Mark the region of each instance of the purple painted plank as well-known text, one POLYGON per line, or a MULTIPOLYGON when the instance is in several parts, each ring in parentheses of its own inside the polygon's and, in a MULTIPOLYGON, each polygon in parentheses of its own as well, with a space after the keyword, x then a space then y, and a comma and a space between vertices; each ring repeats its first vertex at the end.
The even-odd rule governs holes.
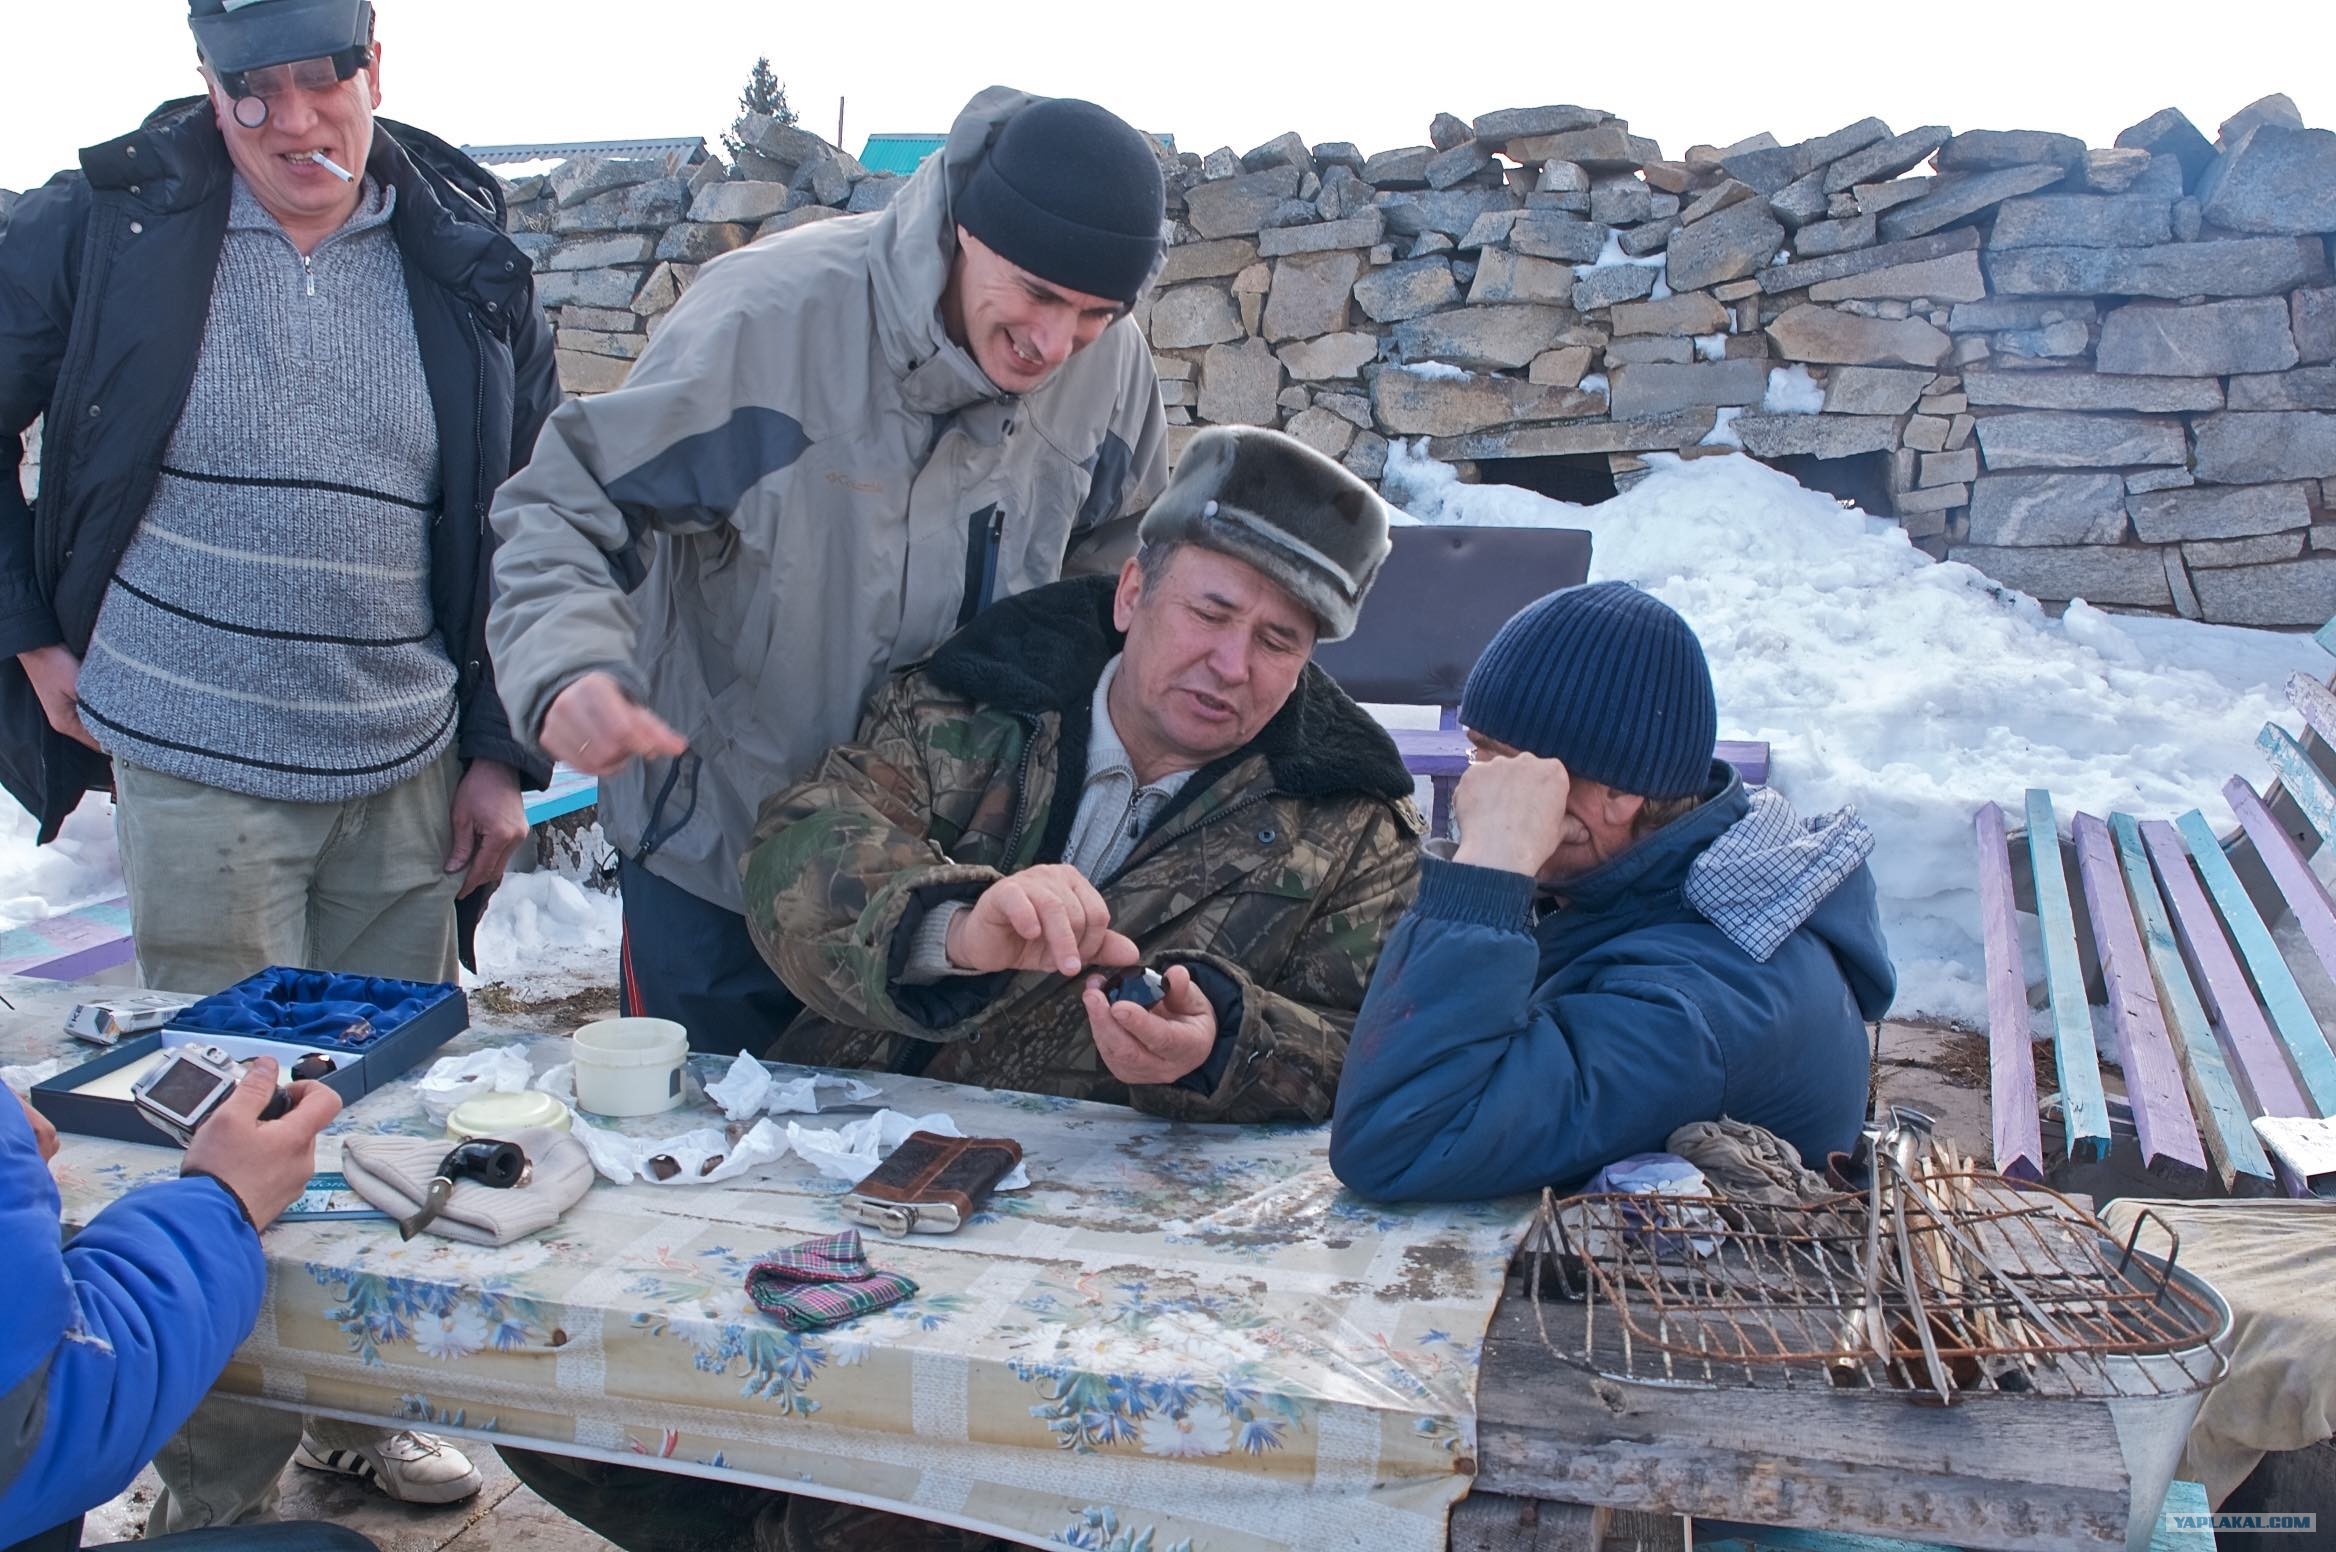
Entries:
POLYGON ((2195 872, 2179 832, 2167 821, 2144 821, 2139 827, 2173 912, 2177 933, 2192 977, 2255 1114, 2302 1115, 2310 1113, 2294 1073, 2260 1006, 2195 872))
POLYGON ((2179 1060, 2175 1055, 2106 822, 2081 812, 2072 820, 2072 836, 2102 967, 2111 1022, 2144 1166, 2155 1173, 2181 1176, 2206 1173, 2207 1162, 2179 1060))
POLYGON ((2294 844, 2247 781, 2234 775, 2224 786, 2224 794, 2315 952, 2332 977, 2336 975, 2336 905, 2294 844))
MULTIPOLYGON (((1468 765, 1469 746, 1464 732, 1458 729, 1388 728, 1406 767, 1416 776, 1458 777, 1468 765)), ((1715 756, 1733 765, 1748 785, 1764 785, 1769 771, 1770 745, 1760 741, 1720 740, 1715 749, 1715 756)))
POLYGON ((28 967, 44 964, 66 954, 127 939, 129 919, 127 897, 117 897, 95 902, 0 933, 0 973, 28 973, 28 967))
POLYGON ((2041 1182, 2043 1153, 2025 972, 2018 936, 2005 821, 1999 806, 1989 802, 1975 817, 1988 1004, 1994 1164, 2005 1175, 2041 1182))
POLYGON ((133 939, 125 937, 98 944, 41 964, 27 967, 16 973, 32 978, 55 980, 77 980, 132 962, 135 958, 133 939))

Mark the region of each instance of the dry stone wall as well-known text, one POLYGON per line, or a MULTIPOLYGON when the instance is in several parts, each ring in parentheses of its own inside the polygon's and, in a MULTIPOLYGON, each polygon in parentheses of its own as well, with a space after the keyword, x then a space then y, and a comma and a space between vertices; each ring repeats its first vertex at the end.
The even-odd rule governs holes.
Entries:
MULTIPOLYGON (((2172 108, 2131 127, 2106 149, 2040 130, 1893 129, 1876 118, 1794 145, 1761 136, 1672 158, 1610 113, 1563 104, 1433 120, 1426 144, 1376 152, 1287 134, 1249 152, 1163 153, 1172 241, 1158 287, 1140 307, 1177 443, 1209 423, 1276 425, 1376 480, 1392 439, 1416 439, 1475 479, 1503 479, 1505 460, 1572 460, 1628 483, 1651 453, 1745 451, 1891 512, 1917 544, 2034 594, 2246 624, 2317 625, 2336 613, 2336 133, 2305 127, 2288 99, 2270 96, 2205 135, 2172 108)), ((513 234, 534 260, 565 387, 584 394, 615 387, 704 262, 764 235, 884 206, 900 186, 805 130, 749 118, 738 160, 588 160, 510 184, 513 234)))

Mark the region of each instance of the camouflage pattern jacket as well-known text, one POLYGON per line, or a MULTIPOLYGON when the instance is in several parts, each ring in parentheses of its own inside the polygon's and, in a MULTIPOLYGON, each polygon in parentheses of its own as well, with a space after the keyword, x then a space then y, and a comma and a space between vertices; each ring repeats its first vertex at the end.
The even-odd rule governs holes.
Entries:
POLYGON ((1126 1086, 1100 1062, 1076 981, 1053 974, 1001 973, 917 986, 899 981, 918 922, 940 901, 972 898, 1003 875, 1060 857, 1082 789, 1094 683, 1123 640, 1112 624, 1112 578, 1077 578, 992 606, 927 660, 891 680, 872 703, 853 744, 832 749, 809 778, 766 801, 743 870, 747 920, 761 952, 809 1009, 777 1043, 778 1060, 920 1073, 944 1080, 1116 1103, 1167 1116, 1209 1121, 1323 1120, 1329 1115, 1351 1026, 1383 942, 1417 890, 1421 825, 1409 777, 1388 735, 1310 663, 1284 707, 1247 746, 1194 773, 1114 876, 1095 881, 1119 929, 1156 965, 1187 963, 1219 1011, 1219 1048, 1201 1071, 1176 1084, 1126 1086))

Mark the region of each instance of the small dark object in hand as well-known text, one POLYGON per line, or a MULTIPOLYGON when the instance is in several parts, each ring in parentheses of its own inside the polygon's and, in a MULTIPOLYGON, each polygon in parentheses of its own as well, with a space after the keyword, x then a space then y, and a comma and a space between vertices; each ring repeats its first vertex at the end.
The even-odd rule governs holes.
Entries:
POLYGON ((331 1055, 317 1050, 302 1057, 291 1067, 290 1074, 295 1081, 309 1081, 320 1080, 337 1069, 337 1063, 331 1055))
POLYGON ((1104 990, 1108 1002, 1115 1004, 1125 1002, 1141 1008, 1150 1008, 1163 1001, 1166 995, 1165 984, 1158 972, 1147 967, 1133 967, 1107 980, 1104 990))
POLYGON ((668 1180, 680 1173, 680 1165, 672 1156, 662 1154, 651 1157, 647 1162, 648 1171, 658 1180, 668 1180))
POLYGON ((722 1164, 725 1156, 721 1154, 712 1154, 700 1165, 697 1173, 701 1178, 709 1175, 722 1164))

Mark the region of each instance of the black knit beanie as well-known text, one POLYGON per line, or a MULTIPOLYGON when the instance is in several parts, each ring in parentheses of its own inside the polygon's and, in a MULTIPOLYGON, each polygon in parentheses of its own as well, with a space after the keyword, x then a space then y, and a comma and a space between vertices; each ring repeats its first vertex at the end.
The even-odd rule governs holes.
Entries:
POLYGON ((1605 582, 1561 590, 1524 607, 1502 627, 1474 665, 1464 688, 1460 719, 1465 727, 1525 752, 1561 760, 1572 772, 1626 793, 1660 800, 1701 794, 1707 782, 1716 745, 1717 719, 1712 679, 1702 647, 1688 623, 1666 604, 1624 582, 1605 582))
POLYGON ((1150 278, 1161 250, 1164 209, 1163 180, 1158 160, 1143 134, 1096 104, 1074 99, 1039 99, 1006 122, 956 198, 955 221, 1001 256, 1055 286, 1132 304, 1150 278))

